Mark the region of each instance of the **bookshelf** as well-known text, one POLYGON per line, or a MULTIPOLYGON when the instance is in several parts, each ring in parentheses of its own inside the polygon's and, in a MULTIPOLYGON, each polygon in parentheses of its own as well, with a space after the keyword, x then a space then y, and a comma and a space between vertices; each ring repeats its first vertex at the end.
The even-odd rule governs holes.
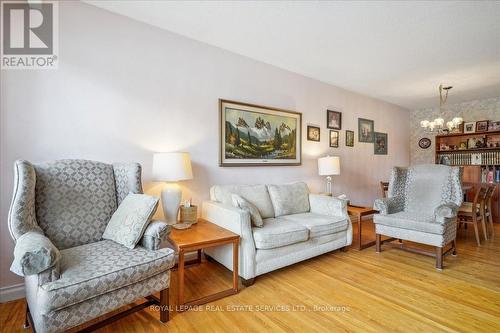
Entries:
MULTIPOLYGON (((488 182, 491 178, 491 172, 488 180, 488 173, 493 171, 493 182, 496 182, 497 188, 493 200, 492 207, 494 222, 500 222, 500 184, 499 180, 500 170, 500 131, 491 131, 487 132, 463 133, 456 133, 444 135, 439 135, 435 137, 435 164, 444 164, 463 167, 463 183, 477 188, 482 183, 488 182)), ((474 189, 468 192, 468 201, 472 201, 476 192, 474 189)))

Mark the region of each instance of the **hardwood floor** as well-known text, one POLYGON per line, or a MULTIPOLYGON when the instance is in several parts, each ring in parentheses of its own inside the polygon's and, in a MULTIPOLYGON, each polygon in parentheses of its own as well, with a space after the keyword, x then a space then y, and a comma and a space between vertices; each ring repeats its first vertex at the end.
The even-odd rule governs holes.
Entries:
MULTIPOLYGON (((446 256, 442 273, 435 270, 433 258, 384 247, 382 253, 376 255, 374 246, 359 252, 353 247, 347 252, 337 251, 258 277, 253 286, 241 289, 240 293, 187 312, 171 314, 171 320, 164 326, 158 320, 158 312, 151 309, 134 314, 98 331, 101 332, 325 332, 500 332, 500 225, 496 224, 496 239, 483 242, 481 247, 476 247, 473 230, 458 230, 458 257, 446 256)), ((186 299, 195 298, 231 286, 231 273, 217 264, 205 262, 186 271, 186 299)), ((24 300, 0 304, 0 332, 30 332, 22 328, 24 317, 24 300)), ((171 303, 175 306, 176 294, 176 274, 174 270, 170 296, 171 303)), ((373 238, 369 222, 365 222, 367 227, 362 230, 367 241, 373 238)))

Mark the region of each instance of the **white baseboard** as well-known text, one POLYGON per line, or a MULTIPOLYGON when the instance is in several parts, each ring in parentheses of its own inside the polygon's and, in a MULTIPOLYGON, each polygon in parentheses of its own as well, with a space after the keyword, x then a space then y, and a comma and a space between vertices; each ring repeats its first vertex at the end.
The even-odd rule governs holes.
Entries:
POLYGON ((4 303, 10 301, 23 298, 25 297, 25 288, 24 283, 20 283, 22 284, 18 284, 10 286, 0 288, 0 303, 4 303))

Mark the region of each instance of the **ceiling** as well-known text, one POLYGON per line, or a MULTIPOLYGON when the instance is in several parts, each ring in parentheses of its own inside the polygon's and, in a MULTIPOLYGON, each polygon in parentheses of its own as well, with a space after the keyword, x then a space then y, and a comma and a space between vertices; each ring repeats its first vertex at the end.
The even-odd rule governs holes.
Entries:
POLYGON ((375 2, 279 1, 272 2, 256 1, 209 1, 85 1, 97 6, 164 29, 315 79, 412 109, 438 105, 438 87, 440 83, 453 86, 448 103, 456 103, 468 100, 500 96, 500 1, 379 1, 375 2))

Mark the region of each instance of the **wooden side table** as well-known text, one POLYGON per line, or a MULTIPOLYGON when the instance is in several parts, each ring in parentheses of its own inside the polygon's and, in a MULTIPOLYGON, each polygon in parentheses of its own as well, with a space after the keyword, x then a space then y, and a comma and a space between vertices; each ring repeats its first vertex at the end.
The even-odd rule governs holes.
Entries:
POLYGON ((349 215, 354 216, 357 218, 358 222, 358 249, 361 250, 372 246, 376 244, 375 240, 364 244, 362 244, 362 218, 366 216, 372 215, 378 213, 378 211, 374 209, 368 207, 364 207, 352 205, 348 205, 347 209, 349 215))
POLYGON ((191 306, 204 304, 234 294, 238 293, 238 249, 240 236, 236 234, 203 219, 198 219, 198 223, 194 224, 188 229, 181 230, 173 229, 169 236, 169 240, 178 254, 178 303, 179 309, 191 306), (185 303, 184 295, 185 253, 198 251, 198 261, 201 261, 201 249, 208 248, 233 243, 233 287, 229 289, 194 300, 185 303))

